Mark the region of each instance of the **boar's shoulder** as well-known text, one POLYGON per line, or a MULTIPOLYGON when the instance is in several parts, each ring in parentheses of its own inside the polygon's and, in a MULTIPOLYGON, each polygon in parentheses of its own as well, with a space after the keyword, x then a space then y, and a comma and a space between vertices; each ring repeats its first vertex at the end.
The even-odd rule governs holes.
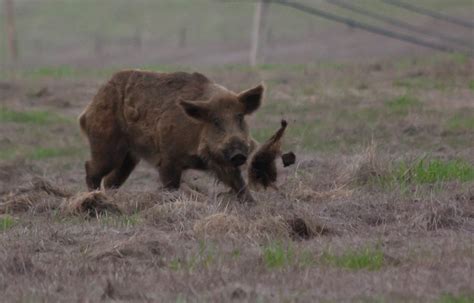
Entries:
POLYGON ((197 73, 176 72, 174 73, 160 73, 141 71, 134 71, 130 73, 125 86, 125 94, 131 97, 135 96, 140 97, 150 97, 150 102, 165 101, 175 101, 174 98, 179 97, 191 100, 195 100, 204 94, 207 87, 210 82, 204 75, 197 73))
POLYGON ((176 111, 177 107, 177 102, 179 99, 192 100, 200 100, 206 93, 207 88, 211 82, 208 78, 201 74, 197 73, 176 72, 174 73, 160 73, 134 70, 118 72, 111 81, 116 87, 122 91, 125 119, 129 124, 140 120, 157 119, 166 111, 171 110, 176 111))

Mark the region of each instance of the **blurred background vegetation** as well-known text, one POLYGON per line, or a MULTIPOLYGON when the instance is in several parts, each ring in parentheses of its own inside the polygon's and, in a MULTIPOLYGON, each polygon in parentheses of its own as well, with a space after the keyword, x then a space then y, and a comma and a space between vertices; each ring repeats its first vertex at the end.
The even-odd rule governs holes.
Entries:
MULTIPOLYGON (((15 64, 18 70, 34 74, 70 75, 76 70, 98 70, 128 67, 163 68, 176 65, 191 66, 248 64, 255 7, 255 1, 197 0, 136 0, 132 1, 124 0, 8 0, 13 3, 18 49, 18 58, 15 64)), ((265 15, 265 25, 260 36, 259 64, 297 64, 333 60, 360 60, 412 53, 423 53, 426 49, 358 30, 273 3, 268 6, 265 15)), ((379 0, 349 1, 366 10, 401 20, 420 27, 472 42, 474 37, 472 29, 461 27, 391 5, 379 0)), ((470 20, 474 9, 474 0, 416 0, 416 5, 442 13, 470 20)), ((334 14, 388 29, 394 29, 381 21, 357 14, 323 0, 305 0, 296 2, 310 5, 334 14)), ((0 30, 0 69, 3 75, 12 64, 7 45, 6 31, 0 30)), ((2 21, 5 20, 5 6, 2 6, 2 21)), ((398 32, 409 33, 406 31, 397 29, 398 32)))

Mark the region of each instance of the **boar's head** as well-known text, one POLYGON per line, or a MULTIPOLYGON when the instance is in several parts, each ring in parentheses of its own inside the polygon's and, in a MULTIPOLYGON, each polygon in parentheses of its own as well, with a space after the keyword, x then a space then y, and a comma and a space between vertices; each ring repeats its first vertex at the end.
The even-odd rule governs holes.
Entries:
POLYGON ((237 167, 243 165, 246 161, 250 152, 251 139, 249 133, 248 126, 245 120, 245 116, 251 114, 259 108, 262 101, 264 87, 260 85, 256 87, 237 94, 230 92, 217 95, 205 101, 180 101, 180 104, 188 116, 202 123, 202 129, 199 150, 206 157, 223 165, 229 165, 237 167))

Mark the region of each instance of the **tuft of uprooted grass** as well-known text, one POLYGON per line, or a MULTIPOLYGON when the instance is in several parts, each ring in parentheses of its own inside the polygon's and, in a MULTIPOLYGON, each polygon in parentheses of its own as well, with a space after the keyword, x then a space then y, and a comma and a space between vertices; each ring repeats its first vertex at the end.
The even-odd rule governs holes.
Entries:
POLYGON ((411 225, 416 228, 420 228, 423 230, 436 230, 446 228, 456 229, 464 224, 465 218, 463 213, 463 209, 458 203, 441 203, 435 200, 422 202, 421 207, 417 210, 415 210, 411 225))
POLYGON ((324 252, 321 258, 324 263, 338 267, 354 270, 366 269, 369 270, 379 270, 384 264, 384 254, 380 248, 363 248, 365 249, 353 250, 349 250, 340 255, 334 254, 330 251, 324 252))
POLYGON ((63 215, 74 215, 83 214, 90 217, 96 217, 104 215, 111 213, 121 214, 122 210, 114 203, 110 199, 107 195, 100 191, 92 191, 94 192, 79 193, 69 199, 66 199, 60 206, 60 210, 63 215))

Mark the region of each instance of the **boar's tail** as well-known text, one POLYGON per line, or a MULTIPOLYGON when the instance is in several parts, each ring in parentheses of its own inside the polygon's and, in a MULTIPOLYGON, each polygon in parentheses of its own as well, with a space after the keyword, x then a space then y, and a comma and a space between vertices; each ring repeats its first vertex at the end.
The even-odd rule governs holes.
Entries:
POLYGON ((86 110, 79 115, 78 120, 81 131, 81 133, 85 136, 87 136, 86 119, 86 110))
POLYGON ((281 122, 281 126, 279 130, 270 138, 268 142, 272 142, 269 144, 274 144, 279 141, 282 137, 284 133, 287 126, 287 122, 286 120, 282 120, 281 122))

